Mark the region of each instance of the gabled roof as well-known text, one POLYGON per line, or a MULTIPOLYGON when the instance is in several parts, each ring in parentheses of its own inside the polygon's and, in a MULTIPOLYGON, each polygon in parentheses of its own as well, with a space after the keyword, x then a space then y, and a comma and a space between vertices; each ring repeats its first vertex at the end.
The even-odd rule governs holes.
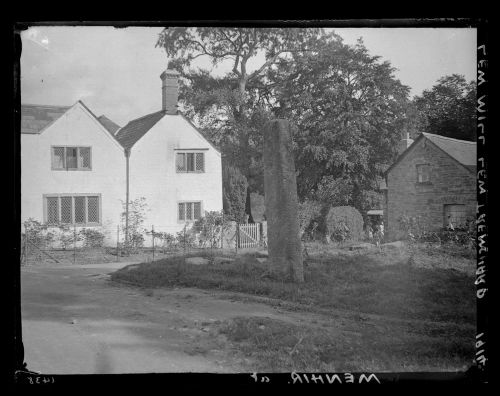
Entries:
MULTIPOLYGON (((138 141, 159 121, 168 113, 162 110, 136 119, 131 121, 126 125, 117 131, 115 135, 116 138, 124 148, 129 149, 138 141)), ((209 143, 212 148, 219 153, 219 151, 192 122, 179 111, 178 115, 188 122, 193 129, 205 140, 209 143)))
POLYGON ((386 170, 384 174, 387 175, 422 139, 426 139, 432 143, 432 144, 468 170, 475 173, 476 169, 477 155, 476 146, 476 142, 467 141, 445 137, 443 136, 427 133, 421 133, 409 147, 399 155, 395 162, 386 170))
POLYGON ((103 115, 102 115, 97 118, 97 119, 110 133, 114 135, 119 128, 120 130, 120 126, 105 116, 103 115))
POLYGON ((62 116, 71 106, 57 106, 45 105, 23 104, 21 106, 21 133, 26 134, 38 134, 46 127, 62 116))
POLYGON ((477 161, 476 142, 467 141, 426 133, 422 133, 424 136, 445 152, 467 168, 475 171, 477 161))
POLYGON ((124 148, 129 149, 149 131, 166 113, 162 110, 154 113, 149 114, 131 121, 126 125, 120 129, 118 131, 115 136, 120 143, 124 148))
MULTIPOLYGON (((81 106, 103 131, 106 134, 120 147, 121 146, 111 131, 106 127, 102 121, 98 119, 92 111, 80 100, 72 106, 52 106, 44 105, 22 104, 21 107, 21 133, 28 134, 40 134, 47 128, 58 120, 62 115, 75 106, 81 106)), ((103 116, 107 120, 112 123, 112 121, 103 116)))

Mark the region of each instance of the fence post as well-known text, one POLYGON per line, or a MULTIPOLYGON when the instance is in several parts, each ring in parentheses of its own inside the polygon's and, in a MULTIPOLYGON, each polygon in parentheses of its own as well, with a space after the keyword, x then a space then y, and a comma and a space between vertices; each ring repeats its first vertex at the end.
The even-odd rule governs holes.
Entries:
POLYGON ((27 265, 28 265, 28 248, 27 250, 28 244, 28 234, 27 230, 25 230, 24 253, 24 264, 27 265))
POLYGON ((116 253, 117 261, 119 261, 120 252, 119 251, 119 225, 117 225, 117 236, 116 249, 116 253))
POLYGON ((223 248, 224 231, 224 224, 225 226, 224 219, 224 212, 222 212, 222 222, 220 235, 221 247, 221 251, 223 248))
POLYGON ((239 223, 236 223, 236 239, 235 237, 236 244, 235 242, 236 250, 236 254, 238 253, 239 241, 240 237, 239 233, 240 235, 239 228, 239 223))
POLYGON ((183 232, 184 234, 183 243, 184 241, 184 256, 186 253, 186 224, 185 224, 183 232))
POLYGON ((152 225, 152 243, 153 253, 153 257, 152 261, 154 261, 155 253, 155 238, 154 229, 154 225, 152 225))
POLYGON ((76 222, 74 225, 74 246, 73 261, 74 266, 76 263, 76 222))

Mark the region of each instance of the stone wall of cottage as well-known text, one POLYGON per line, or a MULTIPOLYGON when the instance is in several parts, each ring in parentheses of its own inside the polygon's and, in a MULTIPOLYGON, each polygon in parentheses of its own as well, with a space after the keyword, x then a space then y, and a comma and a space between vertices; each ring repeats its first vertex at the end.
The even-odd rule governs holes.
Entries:
POLYGON ((466 204, 466 217, 475 218, 476 204, 476 175, 465 168, 438 148, 431 142, 423 138, 391 169, 387 176, 387 183, 388 187, 385 206, 386 235, 391 241, 403 237, 405 233, 400 229, 399 218, 404 215, 414 216, 419 215, 428 230, 438 230, 444 226, 444 205, 451 204, 466 204), (417 166, 421 164, 430 164, 430 183, 417 183, 417 166))

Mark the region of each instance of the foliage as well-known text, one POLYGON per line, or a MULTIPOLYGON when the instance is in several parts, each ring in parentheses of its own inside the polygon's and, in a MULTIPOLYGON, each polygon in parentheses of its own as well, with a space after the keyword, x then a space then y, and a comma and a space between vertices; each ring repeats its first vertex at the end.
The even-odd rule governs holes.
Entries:
POLYGON ((329 210, 326 219, 326 223, 329 236, 332 239, 342 242, 349 240, 358 240, 362 238, 363 232, 363 218, 360 212, 352 206, 341 206, 339 207, 334 207, 329 210))
POLYGON ((245 220, 245 208, 248 183, 246 178, 236 167, 224 164, 222 173, 223 181, 223 203, 224 211, 228 218, 242 224, 245 220))
POLYGON ((57 237, 57 241, 60 242, 62 249, 66 250, 66 249, 74 247, 76 243, 82 240, 82 236, 78 231, 77 233, 73 226, 62 224, 58 225, 59 231, 57 237))
POLYGON ((364 212, 367 208, 366 192, 378 191, 377 180, 385 169, 394 159, 401 130, 406 129, 409 89, 394 77, 394 68, 387 62, 381 62, 380 57, 370 55, 361 40, 355 46, 345 45, 340 37, 330 34, 322 37, 316 52, 292 55, 293 60, 280 62, 277 67, 268 73, 272 89, 279 98, 273 111, 281 117, 291 120, 296 126, 294 137, 298 192, 300 198, 316 195, 316 199, 327 201, 333 198, 333 205, 351 205, 364 212))
POLYGON ((176 242, 181 248, 185 248, 196 247, 196 236, 195 231, 194 233, 192 229, 188 229, 185 225, 184 229, 176 233, 176 242))
POLYGON ((92 228, 84 228, 79 231, 80 235, 83 240, 84 244, 85 247, 94 248, 102 247, 103 245, 104 240, 105 236, 103 233, 96 229, 92 228))
POLYGON ((469 219, 463 227, 457 227, 453 230, 443 229, 436 231, 429 230, 429 226, 422 220, 421 216, 409 216, 405 214, 401 216, 398 220, 401 229, 404 230, 407 236, 407 240, 411 247, 420 242, 440 243, 449 243, 456 246, 460 246, 472 250, 476 249, 476 231, 475 222, 469 219))
MULTIPOLYGON (((322 29, 314 28, 260 28, 174 27, 163 30, 157 42, 157 46, 163 48, 171 60, 169 66, 180 72, 182 79, 179 99, 183 101, 188 115, 197 121, 203 131, 221 150, 225 158, 240 169, 249 182, 248 195, 253 191, 263 192, 262 151, 262 129, 271 116, 267 107, 273 99, 268 97, 266 92, 262 92, 265 73, 281 59, 296 51, 308 51, 315 41, 322 29), (224 62, 228 66, 230 71, 220 76, 212 76, 209 71, 200 69, 196 70, 191 69, 194 60, 200 57, 208 58, 214 67, 224 62), (263 56, 264 60, 251 71, 252 66, 263 56)), ((251 205, 247 205, 247 211, 251 211, 251 205)))
POLYGON ((318 227, 320 213, 321 215, 322 204, 319 202, 311 200, 306 200, 299 203, 298 215, 300 232, 302 237, 314 238, 314 235, 318 227))
POLYGON ((125 241, 124 248, 134 251, 143 246, 144 240, 144 224, 146 213, 149 209, 144 197, 141 197, 129 202, 128 221, 128 229, 126 225, 126 203, 122 201, 123 212, 121 214, 121 231, 125 236, 128 230, 128 241, 125 241))
POLYGON ((171 246, 177 242, 176 237, 172 234, 166 232, 148 231, 148 235, 152 235, 155 239, 155 243, 156 243, 158 247, 158 242, 156 242, 156 241, 160 241, 161 244, 163 248, 166 248, 171 246))
POLYGON ((32 218, 30 218, 24 222, 25 234, 27 235, 29 242, 39 247, 45 247, 49 245, 53 242, 55 236, 54 232, 48 231, 48 226, 32 218))
POLYGON ((476 115, 476 82, 474 81, 467 83, 464 76, 455 74, 440 78, 431 90, 426 90, 419 96, 414 99, 414 103, 418 111, 418 120, 420 125, 421 131, 464 140, 475 141, 477 124, 476 115))
POLYGON ((230 220, 225 217, 223 212, 213 211, 209 212, 205 212, 205 216, 196 221, 193 228, 197 234, 199 244, 203 247, 207 246, 210 247, 219 247, 222 233, 226 231, 230 228, 230 220))

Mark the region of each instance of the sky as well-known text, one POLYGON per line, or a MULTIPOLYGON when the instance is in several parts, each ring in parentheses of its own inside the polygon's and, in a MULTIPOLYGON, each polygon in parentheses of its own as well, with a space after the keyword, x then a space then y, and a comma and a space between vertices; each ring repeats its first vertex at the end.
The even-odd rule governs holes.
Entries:
MULTIPOLYGON (((161 81, 159 76, 167 67, 168 59, 163 49, 154 46, 162 27, 131 27, 119 29, 112 27, 70 26, 45 27, 37 26, 22 32, 21 79, 21 103, 68 106, 81 99, 98 117, 103 114, 122 126, 131 120, 161 109, 161 81)), ((411 88, 411 95, 420 95, 424 90, 431 89, 438 79, 446 75, 462 73, 468 81, 476 79, 476 28, 334 28, 335 32, 341 36, 346 44, 355 44, 360 36, 371 55, 380 55, 382 61, 388 60, 396 69, 395 77, 411 88)), ((198 66, 211 69, 210 63, 201 57, 198 66)), ((257 58, 248 66, 258 67, 263 59, 257 58)), ((225 72, 224 65, 212 72, 219 74, 225 72)))

